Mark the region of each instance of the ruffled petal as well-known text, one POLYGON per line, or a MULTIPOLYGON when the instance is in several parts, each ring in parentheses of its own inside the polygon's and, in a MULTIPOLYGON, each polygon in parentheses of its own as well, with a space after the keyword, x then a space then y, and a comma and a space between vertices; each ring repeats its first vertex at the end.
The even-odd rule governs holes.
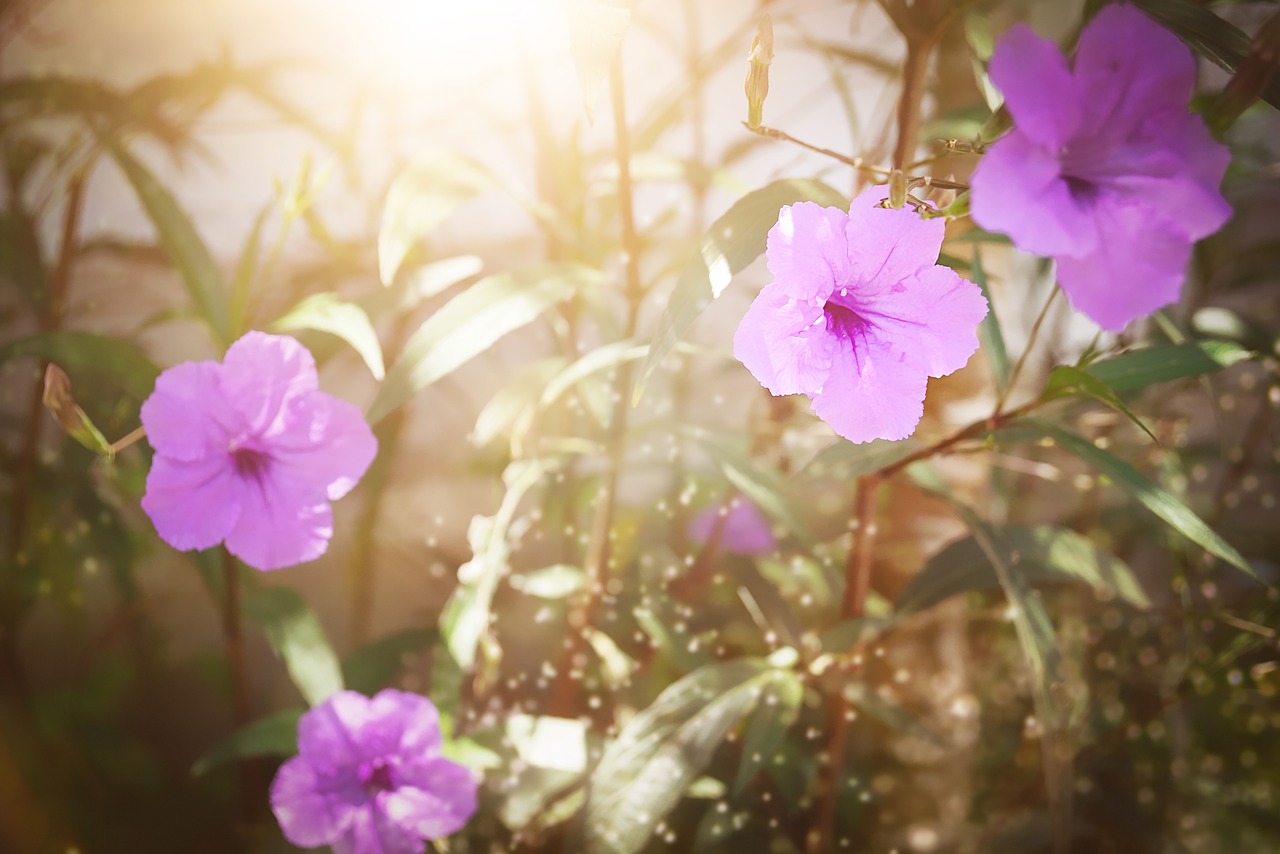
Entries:
POLYGON ((283 476, 272 462, 250 482, 241 494, 242 513, 225 539, 228 549, 247 564, 261 570, 271 570, 310 561, 324 553, 333 532, 332 512, 324 491, 310 484, 283 476))
POLYGON ((1061 165, 1056 156, 1015 130, 988 148, 971 178, 973 220, 986 230, 1007 234, 1020 249, 1044 255, 1070 254, 1083 255, 1092 250, 1098 239, 1098 228, 1093 218, 1091 196, 1074 196, 1061 174, 1061 165))
POLYGON ((357 735, 373 715, 370 699, 356 692, 343 690, 333 694, 304 714, 298 723, 298 741, 299 755, 307 760, 311 765, 327 775, 339 770, 356 768, 368 755, 357 735))
POLYGON ((250 331, 231 345, 223 360, 221 386, 223 395, 243 418, 250 433, 260 435, 278 430, 287 405, 296 397, 317 390, 318 382, 314 361, 309 351, 291 337, 250 331))
POLYGON ((879 203, 888 197, 888 185, 876 185, 859 194, 851 203, 845 231, 849 245, 850 277, 845 283, 851 292, 868 293, 890 286, 919 271, 936 263, 945 233, 945 222, 940 218, 925 219, 908 207, 892 209, 878 207, 879 203))
POLYGON ((403 829, 376 807, 369 806, 354 813, 344 835, 332 843, 333 854, 421 854, 424 847, 423 840, 403 829))
POLYGON ((443 744, 438 710, 429 699, 419 694, 391 689, 386 689, 376 694, 372 701, 372 712, 376 719, 394 720, 396 724, 395 744, 391 748, 402 758, 422 758, 437 755, 443 744))
POLYGON ((845 348, 837 359, 826 385, 812 398, 814 412, 841 436, 856 443, 880 439, 899 440, 911 435, 923 414, 923 403, 927 382, 926 373, 903 352, 896 352, 882 345, 873 345, 863 340, 857 349, 845 348))
POLYGON ((290 478, 308 483, 326 492, 329 499, 336 500, 350 491, 367 470, 377 452, 377 440, 358 407, 319 392, 311 392, 299 396, 290 402, 277 433, 269 437, 269 446, 276 465, 290 478))
POLYGON ((1153 221, 1146 206, 1112 197, 1096 206, 1101 240, 1094 252, 1082 257, 1062 257, 1057 259, 1057 279, 1073 305, 1106 329, 1117 332, 1133 321, 1178 300, 1186 266, 1191 254, 1191 242, 1180 235, 1167 230, 1157 221, 1153 221))
POLYGON ((406 831, 424 839, 434 839, 450 835, 464 826, 476 809, 476 783, 471 772, 459 764, 442 759, 420 764, 402 774, 400 787, 379 797, 379 806, 390 819, 406 831))
POLYGON ((355 808, 327 792, 323 781, 308 762, 300 757, 294 757, 281 765, 270 787, 271 808, 286 838, 295 845, 302 847, 316 847, 333 843, 342 835, 355 808))
POLYGON ((184 362, 164 371, 158 376, 152 393, 141 406, 140 418, 150 444, 156 451, 174 460, 194 460, 227 451, 231 435, 223 423, 228 415, 228 406, 220 391, 221 367, 213 361, 184 362))
POLYGON ((893 349, 904 353, 930 376, 941 377, 963 367, 978 347, 977 326, 988 311, 988 305, 979 288, 947 267, 933 266, 917 273, 897 286, 881 292, 873 298, 859 301, 858 313, 873 328, 867 333, 893 349))
POLYGON ((1080 125, 1081 111, 1075 84, 1065 57, 1054 42, 1038 36, 1026 26, 1019 25, 1012 28, 1001 37, 993 53, 989 67, 990 80, 1003 94, 1005 103, 1020 132, 1036 143, 1056 151, 1067 144, 1080 125))
POLYGON ((763 288, 742 319, 734 338, 734 354, 767 390, 776 395, 810 393, 823 385, 830 367, 834 345, 825 327, 826 321, 821 305, 794 301, 787 293, 771 284, 763 288))
POLYGON ((228 454, 223 454, 189 461, 175 460, 159 454, 154 457, 146 482, 146 491, 140 503, 162 539, 177 550, 185 550, 209 548, 223 541, 234 527, 240 517, 247 487, 236 475, 228 454))
POLYGON ((766 254, 768 267, 774 278, 774 285, 782 294, 794 300, 823 303, 836 287, 848 278, 848 257, 845 233, 846 213, 835 207, 823 207, 813 202, 802 202, 781 208, 777 222, 768 232, 766 254))

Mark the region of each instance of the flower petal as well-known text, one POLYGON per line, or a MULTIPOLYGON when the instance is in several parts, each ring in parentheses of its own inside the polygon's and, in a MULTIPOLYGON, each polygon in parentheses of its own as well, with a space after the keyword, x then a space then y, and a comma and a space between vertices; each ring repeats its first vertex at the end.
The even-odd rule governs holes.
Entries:
POLYGON ((1063 257, 1058 259, 1057 278, 1073 305, 1107 330, 1120 331, 1130 322, 1178 299, 1186 265, 1190 257, 1191 242, 1152 220, 1146 206, 1113 197, 1099 204, 1096 208, 1101 239, 1094 252, 1082 257, 1063 257))
POLYGON ((374 696, 371 702, 371 724, 385 724, 387 733, 393 739, 386 749, 387 754, 394 753, 406 758, 423 758, 437 755, 442 745, 442 738, 438 711, 430 700, 419 694, 391 689, 385 689, 374 696))
POLYGON ((326 791, 325 786, 310 763, 301 757, 294 757, 281 765, 271 785, 270 792, 271 808, 286 838, 295 845, 302 847, 316 847, 333 843, 344 831, 354 808, 326 791))
POLYGON ((777 222, 768 232, 766 254, 768 266, 774 277, 775 287, 790 299, 822 305, 838 284, 847 280, 848 257, 845 233, 846 213, 835 207, 823 207, 813 202, 801 202, 781 208, 777 222))
POLYGON ((826 329, 822 306, 794 300, 783 290, 770 283, 763 288, 742 319, 734 337, 734 354, 767 390, 776 395, 810 393, 823 385, 830 367, 834 344, 826 329))
POLYGON ((906 438, 914 431, 922 415, 927 379, 922 369, 903 352, 897 352, 884 345, 863 340, 856 351, 851 347, 844 348, 836 360, 829 378, 821 392, 813 395, 813 411, 842 436, 856 444, 879 438, 895 440, 906 438))
POLYGON ((261 473, 241 492, 242 513, 226 539, 228 549, 247 564, 261 570, 270 570, 310 561, 324 553, 332 534, 332 512, 323 490, 281 474, 278 467, 273 464, 261 473))
POLYGON ((334 854, 421 854, 423 847, 422 839, 404 830, 376 807, 368 806, 353 813, 351 821, 344 835, 331 844, 334 854))
POLYGON ((271 454, 277 466, 291 478, 308 483, 326 492, 329 499, 336 500, 350 491, 367 470, 377 452, 377 441, 359 409, 347 402, 335 399, 321 392, 309 392, 294 398, 287 407, 278 433, 270 438, 271 454))
POLYGON ((379 797, 379 806, 391 820, 405 830, 421 838, 432 839, 448 836, 463 827, 476 809, 476 783, 469 769, 448 760, 437 759, 430 762, 415 765, 411 771, 402 768, 402 786, 379 797))
POLYGON ((917 273, 897 286, 858 302, 858 312, 874 329, 867 335, 876 337, 895 350, 904 352, 930 376, 941 377, 963 367, 978 347, 977 326, 988 311, 987 302, 976 285, 964 279, 947 267, 933 266, 917 273))
POLYGON ((255 435, 274 432, 279 429, 286 405, 297 396, 317 390, 318 382, 314 361, 309 351, 291 337, 251 331, 232 344, 224 357, 221 384, 223 395, 246 421, 248 430, 255 435))
POLYGON ((1072 254, 1085 255, 1097 244, 1098 236, 1088 197, 1075 198, 1061 175, 1061 165, 1056 156, 1015 129, 989 148, 982 158, 971 179, 973 219, 984 229, 1007 234, 1020 249, 1044 255, 1072 254))
POLYGON ((849 246, 850 278, 842 283, 858 293, 868 293, 891 285, 936 262, 944 236, 945 224, 941 218, 925 219, 909 207, 894 209, 877 207, 888 195, 888 185, 875 185, 860 193, 850 204, 849 215, 845 230, 849 246))
POLYGON ((241 514, 246 486, 235 474, 229 455, 224 454, 193 460, 175 460, 161 454, 155 455, 146 482, 146 491, 140 503, 162 539, 177 550, 185 550, 209 548, 223 541, 234 527, 241 514))
POLYGON ((999 40, 990 61, 989 74, 992 82, 1003 93, 1005 104, 1021 132, 1031 140, 1056 151, 1065 145, 1080 125, 1081 111, 1076 90, 1066 59, 1055 43, 1038 36, 1026 26, 1017 25, 1006 32, 999 40))
POLYGON ((184 362, 165 370, 158 376, 152 393, 141 406, 140 418, 150 444, 157 452, 175 460, 194 460, 227 451, 232 432, 222 424, 227 417, 227 404, 221 393, 219 384, 221 368, 215 361, 184 362))
POLYGON ((693 540, 704 543, 709 541, 717 525, 722 524, 719 540, 720 550, 729 553, 747 555, 769 553, 777 546, 771 525, 755 503, 741 496, 736 496, 730 503, 728 509, 719 504, 708 507, 696 515, 689 523, 689 535, 693 540), (723 523, 718 522, 723 515, 723 523))

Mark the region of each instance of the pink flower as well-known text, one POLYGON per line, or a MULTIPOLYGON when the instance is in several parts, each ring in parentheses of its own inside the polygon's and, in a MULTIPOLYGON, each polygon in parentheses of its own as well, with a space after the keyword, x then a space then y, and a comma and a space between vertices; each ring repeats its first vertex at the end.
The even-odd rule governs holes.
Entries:
POLYGON ((357 407, 318 391, 315 365, 310 353, 293 338, 249 332, 229 348, 222 364, 210 361, 182 363, 163 372, 141 410, 141 420, 155 453, 141 504, 163 540, 180 550, 209 548, 225 540, 227 548, 249 565, 266 571, 311 560, 324 553, 333 530, 330 503, 350 491, 376 455, 377 442, 357 407))
POLYGON ((476 782, 468 769, 441 756, 442 742, 437 709, 425 696, 385 689, 371 699, 351 691, 338 692, 303 715, 298 726, 299 755, 282 764, 269 790, 272 809, 287 840, 301 847, 331 846, 336 854, 420 854, 423 840, 448 836, 464 826, 476 808, 476 782))
POLYGON ((1003 35, 990 62, 990 78, 1002 91, 1016 127, 987 151, 972 178, 972 216, 982 227, 1008 234, 1019 248, 1056 259, 1058 280, 1074 305, 1106 329, 1115 330, 1177 299, 1193 242, 1216 231, 1231 214, 1218 188, 1231 154, 1213 140, 1200 119, 1187 111, 1197 72, 1192 54, 1178 39, 1132 6, 1113 5, 1103 8, 1084 29, 1072 67, 1054 44, 1020 25, 1003 35))
POLYGON ((767 261, 775 280, 765 286, 747 311, 734 338, 734 354, 773 395, 804 393, 811 398, 814 412, 842 436, 854 442, 909 437, 921 417, 928 376, 941 377, 962 367, 977 348, 976 327, 988 310, 979 288, 936 262, 945 231, 942 219, 924 219, 910 208, 888 209, 877 206, 887 195, 887 187, 877 185, 852 200, 848 213, 806 202, 783 208, 767 239, 767 261))
POLYGON ((726 506, 719 504, 708 507, 699 513, 690 521, 688 531, 691 539, 703 543, 710 541, 717 526, 721 526, 718 541, 720 550, 727 553, 746 555, 764 554, 773 551, 777 545, 769 521, 764 517, 755 503, 741 496, 737 496, 726 506))

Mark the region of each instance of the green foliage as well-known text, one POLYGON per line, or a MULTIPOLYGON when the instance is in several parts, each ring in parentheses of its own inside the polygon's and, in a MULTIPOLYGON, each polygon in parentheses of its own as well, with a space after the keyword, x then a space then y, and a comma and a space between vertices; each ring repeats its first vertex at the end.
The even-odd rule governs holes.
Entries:
POLYGON ((338 660, 318 620, 296 592, 283 587, 255 587, 243 600, 244 613, 260 626, 277 655, 282 659, 295 686, 310 705, 315 705, 344 687, 342 671, 338 660))
POLYGON ((207 752, 191 767, 192 776, 201 776, 216 768, 241 759, 263 756, 289 756, 297 751, 297 724, 304 710, 300 708, 283 710, 255 721, 241 728, 207 752))

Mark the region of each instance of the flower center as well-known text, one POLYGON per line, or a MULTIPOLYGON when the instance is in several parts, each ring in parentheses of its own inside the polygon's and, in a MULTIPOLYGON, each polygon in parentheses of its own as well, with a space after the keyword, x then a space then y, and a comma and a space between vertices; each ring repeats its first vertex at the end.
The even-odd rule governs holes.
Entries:
POLYGON ((863 318, 853 309, 833 299, 827 301, 824 307, 827 330, 832 334, 846 341, 852 341, 857 334, 866 326, 867 321, 863 318))
POLYGON ((263 476, 271 461, 269 455, 256 449, 242 447, 233 449, 231 453, 233 464, 238 475, 247 479, 258 480, 263 476))
POLYGON ((390 791, 395 788, 391 775, 390 766, 383 760, 379 759, 361 764, 359 771, 359 780, 368 794, 373 795, 383 792, 390 791))
POLYGON ((1099 188, 1098 184, 1090 180, 1072 175, 1065 175, 1063 179, 1073 199, 1079 203, 1087 205, 1095 201, 1099 193, 1099 188))

